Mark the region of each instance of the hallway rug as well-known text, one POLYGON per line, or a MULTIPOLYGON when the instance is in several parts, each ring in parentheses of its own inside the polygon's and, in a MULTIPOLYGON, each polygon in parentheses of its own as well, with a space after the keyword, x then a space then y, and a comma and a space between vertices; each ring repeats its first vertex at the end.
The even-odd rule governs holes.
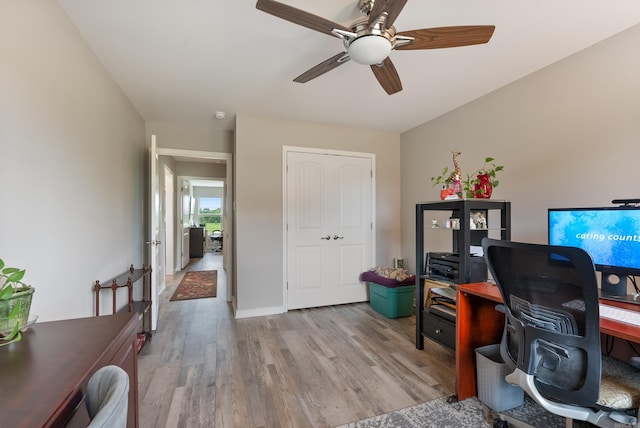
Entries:
POLYGON ((210 270, 208 271, 200 271, 186 272, 185 275, 176 289, 170 301, 188 300, 193 299, 216 297, 217 287, 217 270, 210 270))
MULTIPOLYGON (((475 397, 468 398, 462 401, 449 403, 445 397, 381 415, 339 426, 338 428, 465 428, 492 428, 494 420, 499 414, 488 407, 475 397)), ((533 427, 540 428, 565 428, 564 418, 548 413, 527 397, 522 406, 503 412, 507 417, 526 423, 533 427)), ((588 424, 574 420, 574 428, 585 428, 588 424)))

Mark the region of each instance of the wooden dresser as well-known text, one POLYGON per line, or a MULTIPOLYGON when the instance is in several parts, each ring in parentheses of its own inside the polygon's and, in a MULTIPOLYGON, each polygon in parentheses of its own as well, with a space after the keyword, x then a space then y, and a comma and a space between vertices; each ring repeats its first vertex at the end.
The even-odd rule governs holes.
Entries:
POLYGON ((204 227, 190 227, 189 248, 190 258, 202 258, 204 254, 204 243, 205 245, 204 236, 204 227))
POLYGON ((0 427, 52 427, 73 426, 78 423, 85 426, 87 416, 83 400, 88 380, 96 370, 107 365, 119 365, 129 374, 130 385, 128 413, 128 428, 138 428, 137 358, 136 345, 138 322, 138 313, 122 313, 120 314, 34 324, 23 336, 21 341, 0 348, 0 427))

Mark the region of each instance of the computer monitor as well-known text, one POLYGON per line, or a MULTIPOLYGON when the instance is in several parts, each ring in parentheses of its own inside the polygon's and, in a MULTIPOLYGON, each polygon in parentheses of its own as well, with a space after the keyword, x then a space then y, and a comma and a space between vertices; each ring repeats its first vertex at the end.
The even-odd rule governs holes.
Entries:
POLYGON ((620 206, 618 207, 581 208, 549 208, 548 213, 548 241, 550 245, 571 246, 581 248, 588 252, 593 260, 596 270, 602 273, 601 290, 603 297, 627 297, 627 275, 640 276, 640 207, 634 206, 620 206))

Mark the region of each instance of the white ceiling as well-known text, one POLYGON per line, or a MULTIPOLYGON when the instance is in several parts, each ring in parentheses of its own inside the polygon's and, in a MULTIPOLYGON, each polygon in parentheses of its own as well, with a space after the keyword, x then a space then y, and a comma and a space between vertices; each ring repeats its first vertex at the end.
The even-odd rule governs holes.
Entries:
MULTIPOLYGON (((236 114, 316 122, 401 132, 412 128, 628 28, 640 22, 640 0, 410 0, 394 24, 398 31, 454 25, 496 25, 495 33, 488 44, 436 50, 393 51, 390 56, 402 80, 404 90, 389 97, 380 86, 369 68, 351 61, 305 84, 293 83, 293 78, 319 63, 344 50, 341 40, 294 24, 257 10, 254 0, 58 0, 62 7, 145 120, 193 124, 213 123, 214 129, 232 129, 236 114), (227 111, 227 117, 221 121, 213 118, 216 111, 227 111)), ((357 8, 357 0, 282 0, 282 2, 349 27, 351 23, 362 16, 357 8)))

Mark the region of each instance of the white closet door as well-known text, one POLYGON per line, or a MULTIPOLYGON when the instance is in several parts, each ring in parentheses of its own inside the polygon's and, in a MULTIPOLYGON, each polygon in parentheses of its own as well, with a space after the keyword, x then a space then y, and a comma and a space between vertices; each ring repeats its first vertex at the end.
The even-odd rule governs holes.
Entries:
POLYGON ((373 266, 373 196, 372 161, 370 157, 347 156, 313 153, 287 152, 287 261, 288 309, 294 309, 366 301, 367 297, 366 284, 359 281, 360 274, 373 266))

